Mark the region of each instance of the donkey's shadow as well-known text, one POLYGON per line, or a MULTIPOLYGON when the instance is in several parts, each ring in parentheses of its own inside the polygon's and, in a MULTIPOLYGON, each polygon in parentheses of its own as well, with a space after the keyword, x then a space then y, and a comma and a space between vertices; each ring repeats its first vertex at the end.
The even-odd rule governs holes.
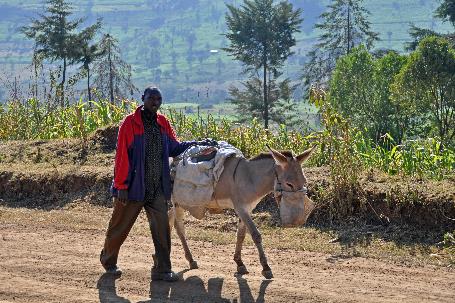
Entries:
MULTIPOLYGON (((230 299, 222 297, 223 278, 209 278, 207 285, 207 289, 205 289, 204 282, 199 276, 191 276, 183 280, 171 283, 160 281, 152 281, 150 284, 150 299, 137 303, 155 303, 170 302, 174 303, 181 302, 204 302, 227 303, 235 303, 239 302, 246 303, 265 303, 265 297, 266 289, 271 280, 265 280, 261 283, 257 299, 254 298, 246 279, 241 277, 237 277, 239 289, 239 298, 234 298, 230 299)), ((101 303, 113 302, 118 303, 132 303, 127 299, 117 295, 115 283, 116 277, 111 275, 103 274, 98 281, 99 297, 101 303)))
POLYGON ((207 289, 205 289, 204 282, 199 276, 191 276, 183 280, 173 283, 158 281, 152 281, 150 284, 150 299, 146 301, 137 302, 140 303, 182 302, 206 302, 229 303, 233 301, 223 298, 221 291, 222 291, 223 279, 219 278, 212 278, 208 280, 207 289))

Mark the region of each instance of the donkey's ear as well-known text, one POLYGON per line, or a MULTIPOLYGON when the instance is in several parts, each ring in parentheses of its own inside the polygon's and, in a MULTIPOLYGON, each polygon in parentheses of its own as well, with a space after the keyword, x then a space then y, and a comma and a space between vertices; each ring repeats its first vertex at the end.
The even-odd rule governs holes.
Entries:
POLYGON ((313 146, 313 147, 306 150, 301 154, 296 157, 297 161, 301 164, 308 159, 316 147, 317 146, 313 146))
POLYGON ((270 150, 271 154, 273 157, 277 165, 284 165, 288 163, 286 156, 285 156, 277 150, 273 149, 267 145, 266 145, 269 150, 270 150))

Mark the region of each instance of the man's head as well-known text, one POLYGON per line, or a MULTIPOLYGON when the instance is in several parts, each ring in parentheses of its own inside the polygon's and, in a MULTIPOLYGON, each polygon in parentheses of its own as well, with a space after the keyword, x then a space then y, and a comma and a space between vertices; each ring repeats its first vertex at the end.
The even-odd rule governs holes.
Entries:
POLYGON ((162 98, 161 91, 156 87, 148 87, 144 90, 144 94, 142 96, 142 100, 144 104, 144 108, 151 112, 156 113, 162 103, 162 98))

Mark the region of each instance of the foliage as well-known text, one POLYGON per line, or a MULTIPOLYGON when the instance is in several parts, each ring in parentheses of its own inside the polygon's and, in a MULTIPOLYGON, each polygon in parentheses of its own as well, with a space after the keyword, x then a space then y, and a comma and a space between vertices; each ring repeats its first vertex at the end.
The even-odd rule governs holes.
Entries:
POLYGON ((78 36, 78 43, 79 47, 76 48, 76 55, 75 55, 77 63, 82 63, 82 70, 86 73, 87 81, 87 90, 88 100, 92 100, 91 94, 90 81, 90 65, 104 54, 103 50, 100 49, 99 43, 90 44, 95 35, 101 26, 101 19, 96 24, 90 27, 83 30, 78 36))
POLYGON ((118 40, 109 34, 105 34, 100 42, 99 46, 101 53, 101 58, 95 62, 95 69, 97 74, 95 80, 95 85, 99 93, 102 98, 109 98, 112 104, 116 99, 120 100, 133 94, 137 89, 134 85, 131 79, 131 66, 122 60, 120 48, 118 44, 118 40))
POLYGON ((105 101, 101 100, 99 102, 91 101, 88 103, 80 101, 74 104, 64 107, 54 107, 35 99, 30 99, 23 103, 16 101, 9 102, 5 104, 0 104, 0 140, 52 139, 63 138, 86 138, 89 133, 103 126, 120 122, 124 117, 128 113, 136 106, 136 102, 122 101, 121 106, 115 106, 105 101))
POLYGON ((90 76, 90 67, 93 62, 103 55, 103 52, 99 49, 99 45, 98 44, 94 44, 90 45, 86 42, 80 49, 81 54, 79 60, 77 62, 82 63, 82 67, 81 67, 86 74, 87 78, 87 92, 88 100, 93 100, 91 95, 90 76))
POLYGON ((375 119, 372 123, 371 129, 367 130, 368 136, 376 141, 386 134, 389 134, 397 140, 397 144, 401 143, 404 136, 404 131, 407 126, 403 121, 399 107, 394 106, 391 97, 390 89, 395 80, 396 76, 407 61, 407 57, 394 52, 390 52, 378 59, 374 63, 374 72, 373 76, 374 82, 374 111, 375 119))
POLYGON ((229 11, 226 15, 226 20, 228 31, 225 36, 229 39, 230 45, 223 49, 237 60, 241 61, 246 67, 246 71, 252 71, 256 72, 262 68, 263 84, 262 96, 263 100, 262 112, 265 128, 268 128, 270 105, 270 101, 267 77, 272 75, 276 77, 279 69, 290 55, 292 55, 291 47, 296 45, 294 33, 299 32, 299 26, 303 20, 300 17, 301 13, 301 9, 293 10, 293 5, 284 0, 274 6, 273 0, 245 0, 240 9, 228 4, 227 5, 229 11))
MULTIPOLYGON (((179 102, 183 100, 195 101, 198 89, 206 85, 210 86, 210 96, 198 101, 205 104, 223 102, 231 79, 239 79, 238 74, 241 69, 240 64, 227 56, 226 52, 210 53, 209 58, 200 65, 193 63, 193 68, 189 67, 186 60, 188 48, 185 38, 191 31, 197 36, 192 51, 217 50, 228 45, 228 41, 221 33, 226 32, 224 16, 227 9, 225 3, 240 5, 243 1, 207 0, 187 0, 186 5, 174 5, 175 1, 164 0, 148 1, 131 0, 97 1, 70 1, 75 7, 75 16, 88 17, 86 25, 95 24, 97 16, 102 16, 105 29, 120 41, 123 60, 132 65, 133 72, 132 76, 136 86, 144 87, 152 82, 160 86, 166 93, 166 101, 179 102), (149 44, 151 36, 156 37, 160 45, 155 48, 160 51, 161 64, 155 69, 170 78, 161 77, 160 82, 155 77, 156 73, 147 63, 151 51, 139 55, 145 44, 148 50, 159 44, 149 44), (172 73, 172 52, 177 54, 176 63, 179 74, 172 73), (221 59, 225 66, 218 75, 217 59, 221 59), (214 85, 222 89, 224 94, 212 94, 215 89, 214 85), (187 87, 194 87, 196 94, 187 94, 187 87), (136 21, 145 15, 149 16, 142 22, 136 21)), ((29 77, 23 73, 24 62, 31 62, 33 44, 15 31, 17 26, 28 25, 27 16, 43 10, 43 0, 15 1, 2 1, 3 5, 0 11, 0 38, 3 55, 0 61, 0 73, 11 70, 12 74, 19 74, 18 83, 26 87, 29 77)), ((432 20, 432 7, 437 8, 438 3, 433 0, 414 1, 410 0, 394 1, 384 1, 364 0, 365 7, 371 11, 370 21, 377 20, 379 24, 373 24, 371 28, 380 33, 383 40, 375 43, 375 47, 389 47, 401 51, 403 46, 402 39, 406 38, 405 28, 408 20, 415 20, 415 16, 419 16, 419 20, 432 20), (389 41, 388 36, 389 30, 391 34, 389 41)), ((296 53, 288 59, 286 66, 286 74, 294 80, 301 73, 300 69, 305 60, 307 47, 319 33, 311 27, 330 1, 288 0, 294 4, 294 8, 301 7, 304 11, 304 20, 301 33, 296 34, 297 43, 294 49, 296 53)), ((448 21, 444 24, 436 20, 431 24, 435 31, 442 32, 450 31, 451 25, 448 21)), ((83 89, 87 86, 81 80, 75 89, 83 89)), ((41 95, 43 88, 41 82, 38 87, 41 95)), ((81 92, 77 92, 74 99, 76 102, 81 92)), ((51 66, 45 62, 45 71, 51 66)), ((75 70, 74 66, 68 69, 70 73, 75 70)), ((5 89, 5 96, 10 93, 5 89)))
POLYGON ((335 109, 329 100, 330 96, 327 96, 324 90, 312 87, 309 100, 320 110, 322 117, 322 122, 325 127, 321 134, 317 135, 317 140, 320 144, 320 154, 324 156, 324 164, 329 165, 330 169, 331 186, 329 203, 328 207, 329 219, 330 221, 344 217, 354 212, 354 204, 358 207, 357 211, 361 211, 365 208, 364 204, 357 200, 357 193, 359 186, 359 176, 362 169, 360 156, 355 149, 356 145, 355 143, 358 133, 357 129, 351 127, 349 121, 345 120, 335 109), (354 200, 361 203, 353 203, 354 200))
MULTIPOLYGON (((346 189, 337 193, 339 202, 348 194, 355 198, 356 183, 363 168, 374 168, 392 174, 441 179, 451 176, 455 170, 455 150, 444 147, 438 139, 415 140, 399 144, 389 135, 384 136, 383 142, 376 144, 357 129, 353 128, 334 110, 325 94, 319 93, 311 98, 320 111, 325 128, 322 132, 306 134, 298 131, 293 131, 282 125, 277 130, 272 132, 263 128, 257 118, 249 125, 234 123, 226 119, 217 120, 212 114, 204 117, 197 115, 191 116, 185 115, 183 111, 169 110, 165 111, 181 140, 191 140, 209 137, 226 141, 241 149, 246 157, 250 157, 266 150, 266 144, 279 150, 292 150, 296 154, 302 152, 310 146, 318 144, 318 151, 310 158, 309 165, 326 165, 330 167, 332 178, 338 189, 346 189)), ((0 105, 0 140, 56 139, 61 138, 78 138, 87 139, 91 132, 101 127, 118 123, 136 108, 138 103, 126 100, 118 104, 112 104, 107 100, 81 102, 65 107, 53 107, 48 104, 35 99, 30 99, 25 102, 12 101, 0 105)))
MULTIPOLYGON (((427 37, 432 36, 444 37, 450 41, 455 46, 455 38, 454 34, 445 34, 436 32, 436 31, 424 28, 420 28, 412 24, 409 33, 414 40, 406 45, 406 50, 410 51, 414 51, 422 40, 427 37)), ((444 21, 450 21, 455 28, 455 0, 443 0, 438 8, 434 11, 434 16, 444 21)))
POLYGON ((328 11, 324 12, 320 17, 324 21, 315 25, 315 29, 319 30, 321 33, 318 38, 318 42, 313 47, 308 55, 309 61, 305 64, 303 77, 305 86, 326 84, 330 77, 331 73, 335 67, 336 61, 340 56, 348 54, 357 46, 364 43, 369 50, 378 39, 378 34, 370 30, 370 23, 366 17, 371 13, 363 7, 363 0, 333 0, 328 7, 328 11))
POLYGON ((453 0, 443 0, 439 7, 437 8, 435 12, 435 16, 445 21, 450 21, 455 28, 455 1, 453 0))
POLYGON ((427 118, 435 134, 441 138, 446 143, 453 142, 455 135, 455 51, 445 39, 437 37, 428 37, 421 41, 416 51, 410 55, 408 61, 398 75, 392 89, 394 102, 405 108, 414 108, 423 118, 427 118))
POLYGON ((250 157, 267 150, 266 145, 282 150, 291 150, 297 153, 302 152, 314 141, 314 136, 310 135, 306 136, 300 132, 290 131, 283 125, 274 133, 262 127, 258 119, 254 119, 250 125, 234 123, 228 120, 224 119, 217 121, 212 115, 208 115, 206 119, 196 116, 192 117, 184 114, 180 111, 170 110, 167 114, 180 139, 185 140, 205 138, 209 137, 218 140, 224 140, 237 147, 243 152, 246 157, 250 157))
POLYGON ((453 174, 455 167, 455 151, 444 147, 441 142, 434 138, 430 138, 422 140, 410 140, 406 141, 402 144, 397 144, 391 135, 385 134, 382 138, 382 142, 376 143, 362 136, 358 136, 356 140, 356 149, 361 157, 362 161, 366 167, 376 168, 391 175, 403 174, 416 176, 418 178, 430 177, 436 179, 443 179, 453 174))
POLYGON ((34 40, 35 44, 35 52, 43 55, 45 59, 49 59, 52 62, 59 60, 63 61, 62 79, 56 92, 60 100, 62 107, 65 100, 65 87, 67 67, 77 61, 79 57, 77 51, 81 46, 81 41, 87 41, 87 37, 91 39, 96 31, 101 25, 100 21, 93 25, 85 29, 80 33, 76 32, 77 28, 84 22, 84 19, 77 19, 71 22, 69 18, 72 14, 72 7, 66 0, 47 0, 46 14, 40 14, 40 19, 32 19, 31 25, 22 27, 21 30, 27 37, 34 40))
POLYGON ((405 47, 407 51, 415 51, 421 40, 425 38, 425 37, 434 36, 442 37, 446 36, 430 29, 422 28, 418 27, 412 24, 409 31, 409 35, 413 38, 413 41, 406 44, 406 47, 405 47))
POLYGON ((334 71, 332 77, 330 84, 330 99, 332 104, 344 117, 349 118, 354 126, 360 129, 365 129, 365 133, 376 142, 385 134, 389 133, 400 142, 403 136, 403 131, 408 126, 404 124, 401 118, 400 107, 394 106, 390 99, 390 87, 405 61, 406 57, 399 55, 394 52, 390 52, 378 59, 374 59, 370 53, 362 46, 353 49, 351 53, 340 58, 334 71))
MULTIPOLYGON (((243 91, 235 86, 230 86, 229 91, 230 97, 228 101, 235 105, 237 109, 239 122, 247 122, 254 118, 263 123, 263 115, 264 109, 262 83, 260 79, 256 77, 254 77, 241 84, 245 87, 243 91)), ((296 117, 294 116, 296 104, 292 100, 292 92, 294 88, 290 83, 289 78, 277 83, 275 79, 269 80, 268 87, 268 98, 270 114, 270 119, 278 124, 283 124, 291 126, 295 123, 296 117)))
POLYGON ((339 59, 331 79, 330 92, 330 99, 335 108, 346 117, 350 117, 357 126, 363 125, 367 127, 371 122, 375 121, 374 112, 374 80, 373 76, 374 72, 374 62, 372 57, 364 47, 360 46, 361 47, 353 49, 351 53, 339 59))

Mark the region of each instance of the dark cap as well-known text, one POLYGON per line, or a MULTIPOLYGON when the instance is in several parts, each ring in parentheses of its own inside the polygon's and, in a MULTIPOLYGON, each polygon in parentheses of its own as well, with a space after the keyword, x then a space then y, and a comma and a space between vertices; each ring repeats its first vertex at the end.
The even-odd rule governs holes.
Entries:
POLYGON ((148 87, 145 89, 143 94, 144 96, 148 94, 152 96, 158 96, 162 97, 161 91, 156 87, 151 87, 153 86, 149 87, 148 87))

